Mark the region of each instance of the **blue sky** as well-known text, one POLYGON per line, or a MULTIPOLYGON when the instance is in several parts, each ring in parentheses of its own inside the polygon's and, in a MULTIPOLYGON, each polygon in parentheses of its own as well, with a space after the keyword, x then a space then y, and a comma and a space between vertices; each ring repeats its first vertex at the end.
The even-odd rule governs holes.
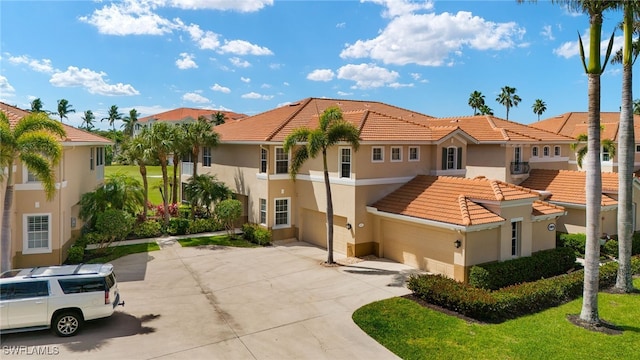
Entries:
MULTIPOLYGON (((504 85, 515 87, 523 102, 510 111, 509 119, 527 124, 538 120, 531 107, 537 98, 548 104, 542 119, 567 112, 587 110, 587 80, 577 51, 578 32, 588 39, 588 17, 547 1, 519 4, 514 0, 492 1, 408 1, 392 0, 346 1, 210 0, 46 1, 0 1, 0 100, 29 110, 33 98, 41 98, 46 110, 56 111, 58 99, 67 99, 77 112, 64 121, 78 127, 84 110, 92 110, 98 119, 106 116, 109 107, 116 104, 124 115, 134 107, 143 117, 179 107, 212 108, 251 115, 308 97, 318 97, 378 101, 439 117, 472 115, 473 111, 467 104, 470 92, 480 90, 497 117, 505 117, 505 108, 494 100, 504 85)), ((609 65, 602 79, 602 111, 619 111, 621 84, 621 65, 609 65)), ((607 40, 622 17, 619 12, 605 13, 603 39, 607 40)), ((621 46, 621 31, 616 31, 616 49, 621 46)), ((108 129, 107 121, 95 125, 108 129)))

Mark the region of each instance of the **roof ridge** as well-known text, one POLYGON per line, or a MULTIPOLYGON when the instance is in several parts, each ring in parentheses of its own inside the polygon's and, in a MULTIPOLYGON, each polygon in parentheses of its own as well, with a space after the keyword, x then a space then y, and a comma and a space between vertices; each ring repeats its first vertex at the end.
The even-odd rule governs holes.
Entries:
POLYGON ((552 207, 560 210, 564 210, 566 209, 562 206, 546 201, 538 199, 533 202, 536 203, 542 204, 546 206, 552 207))
MULTIPOLYGON (((303 102, 305 103, 292 113, 273 130, 266 136, 265 141, 269 141, 281 130, 299 113, 307 106, 310 104, 313 98, 302 99, 301 103, 303 102)), ((316 105, 316 110, 318 110, 317 107, 316 105)))
POLYGON ((496 180, 491 180, 490 183, 490 185, 492 189, 493 190, 497 200, 500 201, 504 201, 505 199, 505 197, 503 193, 498 184, 498 181, 496 180))
POLYGON ((458 201, 461 213, 462 221, 463 225, 468 226, 472 224, 471 219, 469 211, 466 197, 464 195, 460 194, 458 197, 458 201))

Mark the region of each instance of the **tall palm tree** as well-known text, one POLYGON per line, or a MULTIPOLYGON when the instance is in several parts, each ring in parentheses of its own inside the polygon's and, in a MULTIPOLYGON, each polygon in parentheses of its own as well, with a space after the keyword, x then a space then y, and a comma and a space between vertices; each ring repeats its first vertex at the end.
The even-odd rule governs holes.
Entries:
POLYGON ((68 100, 64 99, 61 99, 57 101, 57 113, 60 118, 60 122, 63 122, 63 119, 66 118, 68 113, 75 113, 76 111, 73 107, 73 106, 69 104, 68 100))
POLYGON ((116 105, 112 105, 109 110, 108 112, 108 116, 101 119, 101 121, 108 120, 108 124, 112 126, 114 133, 115 131, 115 121, 117 120, 121 120, 123 115, 123 114, 118 111, 118 106, 116 105))
POLYGON ((474 112, 473 116, 478 114, 478 110, 482 108, 485 104, 485 97, 481 92, 477 91, 473 91, 470 95, 468 102, 468 105, 473 108, 474 112))
POLYGON ((533 113, 534 112, 538 117, 538 121, 540 120, 540 116, 547 110, 546 105, 546 103, 542 100, 537 98, 532 106, 533 113))
POLYGON ((494 115, 493 110, 488 105, 484 104, 479 108, 480 115, 494 115))
POLYGON ((162 182, 163 190, 164 220, 165 226, 168 226, 169 222, 168 199, 168 186, 169 182, 167 170, 169 158, 174 148, 174 126, 164 122, 156 122, 147 130, 143 131, 143 135, 147 138, 150 151, 151 151, 156 155, 161 167, 163 183, 162 182))
POLYGON ((0 172, 0 183, 4 182, 5 186, 0 245, 1 261, 1 273, 12 268, 10 220, 14 189, 13 170, 14 164, 19 160, 29 171, 37 176, 44 188, 47 199, 51 200, 55 194, 55 175, 54 168, 62 158, 62 147, 59 141, 67 135, 61 124, 52 120, 42 112, 34 112, 21 119, 12 129, 5 113, 0 110, 0 163, 0 168, 7 169, 7 172, 0 172))
POLYGON ((35 98, 37 99, 32 100, 31 105, 31 112, 45 112, 47 111, 43 110, 43 103, 40 98, 35 98))
POLYGON ((192 160, 194 163, 192 175, 194 178, 197 174, 197 166, 196 166, 199 156, 200 149, 203 147, 214 147, 218 145, 219 141, 219 134, 214 129, 211 123, 199 119, 195 122, 183 124, 183 135, 182 142, 190 153, 192 160))
MULTIPOLYGON (((570 143, 570 147, 576 154, 576 161, 579 167, 582 168, 582 164, 588 153, 588 147, 583 145, 584 143, 588 142, 588 136, 585 134, 581 134, 576 137, 577 143, 570 143)), ((616 144, 614 140, 608 139, 601 139, 601 145, 602 149, 612 157, 615 157, 616 153, 616 144)))
POLYGON ((83 121, 81 125, 81 128, 83 124, 85 126, 84 127, 87 131, 91 131, 93 128, 93 121, 95 121, 95 116, 91 110, 86 110, 81 118, 83 121))
POLYGON ((517 107, 521 99, 516 93, 516 88, 505 86, 501 89, 501 93, 497 96, 496 101, 502 105, 506 107, 506 120, 510 119, 509 118, 509 111, 511 107, 517 107))
POLYGON ((129 115, 122 118, 123 122, 124 132, 126 136, 133 137, 135 126, 138 121, 139 114, 135 108, 134 108, 130 110, 129 115))
POLYGON ((339 107, 328 107, 319 117, 319 126, 315 129, 310 129, 303 127, 295 129, 285 138, 284 143, 283 150, 287 152, 298 144, 305 144, 296 148, 293 154, 291 164, 289 170, 290 175, 294 180, 301 166, 310 158, 314 158, 321 154, 323 161, 324 180, 326 193, 327 205, 326 213, 327 223, 327 248, 328 252, 327 263, 333 265, 333 207, 331 190, 327 162, 327 149, 341 142, 347 142, 356 152, 359 146, 359 130, 352 124, 344 121, 342 113, 339 107))
POLYGON ((117 172, 106 176, 104 184, 93 192, 83 194, 79 202, 80 206, 79 217, 85 221, 91 224, 97 215, 109 209, 121 210, 135 216, 143 205, 143 189, 138 179, 124 173, 117 172))
POLYGON ((144 199, 143 204, 142 219, 146 220, 148 210, 149 188, 147 174, 147 165, 151 163, 154 155, 151 150, 148 141, 148 132, 144 131, 138 136, 129 139, 125 141, 121 155, 125 162, 138 165, 140 174, 143 182, 143 197, 144 199))
POLYGON ((634 105, 632 93, 632 67, 638 54, 638 42, 632 41, 633 33, 637 31, 637 24, 634 19, 639 15, 640 7, 638 1, 625 1, 622 6, 624 15, 623 24, 623 48, 612 59, 612 63, 622 63, 623 68, 622 85, 622 95, 618 141, 619 155, 618 162, 619 166, 618 170, 619 190, 617 227, 619 252, 618 262, 619 263, 615 288, 623 292, 630 292, 634 291, 631 268, 631 261, 633 230, 633 176, 635 156, 634 111, 634 105))

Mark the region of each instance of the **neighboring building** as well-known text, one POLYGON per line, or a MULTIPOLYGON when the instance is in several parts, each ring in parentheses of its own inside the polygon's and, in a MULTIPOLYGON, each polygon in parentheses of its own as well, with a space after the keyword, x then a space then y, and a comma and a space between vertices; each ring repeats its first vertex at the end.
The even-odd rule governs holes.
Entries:
POLYGON ((184 107, 144 117, 139 119, 134 128, 134 134, 138 134, 143 128, 152 126, 156 121, 169 122, 175 124, 195 122, 201 115, 209 120, 215 119, 216 114, 220 112, 225 115, 225 121, 231 121, 240 119, 247 116, 246 115, 228 111, 208 109, 190 108, 184 108, 184 107))
MULTIPOLYGON (((532 170, 529 176, 521 185, 539 192, 544 200, 563 207, 567 210, 567 215, 558 219, 557 226, 558 231, 568 233, 586 233, 586 172, 582 171, 560 170, 532 170)), ((607 234, 617 234, 618 182, 618 173, 602 173, 602 179, 601 218, 600 227, 603 236, 607 234)), ((633 177, 633 216, 634 222, 633 227, 634 231, 640 230, 640 223, 638 218, 637 205, 640 201, 640 182, 637 177, 633 177)))
MULTIPOLYGON (((104 182, 104 162, 105 146, 112 144, 109 140, 62 123, 68 137, 60 140, 63 150, 62 159, 55 169, 57 182, 55 196, 51 201, 47 201, 42 185, 19 161, 14 164, 14 195, 10 218, 13 259, 13 268, 60 264, 66 259, 68 249, 72 244, 72 240, 78 235, 83 224, 78 217, 79 211, 78 203, 82 194, 92 191, 104 182)), ((12 127, 29 112, 0 102, 0 110, 6 113, 12 127)), ((0 191, 0 200, 4 203, 5 184, 3 182, 0 191)), ((4 208, 0 207, 0 219, 4 208)))
MULTIPOLYGON (((530 126, 570 137, 575 139, 580 135, 586 135, 588 123, 588 112, 570 112, 561 115, 543 120, 530 124, 530 126)), ((617 144, 619 132, 620 112, 602 112, 600 117, 601 127, 601 139, 613 140, 617 144)), ((618 172, 617 155, 610 154, 601 147, 601 163, 603 172, 618 172)), ((635 170, 640 169, 640 115, 634 115, 635 151, 635 170)), ((567 153, 570 155, 568 170, 584 170, 579 168, 577 164, 575 153, 572 151, 567 153)))
MULTIPOLYGON (((221 137, 221 143, 211 155, 211 167, 202 167, 199 173, 212 173, 234 190, 246 209, 244 220, 263 225, 273 231, 274 240, 295 238, 326 248, 326 200, 321 157, 309 160, 301 169, 295 182, 289 177, 288 170, 291 154, 282 151, 283 140, 295 129, 302 126, 317 128, 319 115, 329 106, 340 106, 344 119, 360 129, 360 147, 357 151, 346 145, 333 146, 328 152, 328 165, 334 205, 334 251, 350 256, 360 256, 371 254, 387 257, 462 279, 469 264, 511 258, 507 245, 506 230, 514 219, 508 207, 521 214, 523 225, 517 230, 522 243, 515 257, 554 246, 554 230, 539 241, 532 240, 535 222, 553 223, 565 210, 535 202, 538 196, 521 188, 524 198, 517 200, 495 198, 486 202, 475 198, 472 191, 462 191, 470 183, 462 182, 454 200, 461 194, 490 208, 493 221, 480 231, 458 224, 431 218, 424 213, 422 223, 430 223, 429 231, 448 227, 461 237, 453 240, 453 232, 442 236, 450 245, 450 257, 440 266, 417 259, 429 251, 439 251, 435 242, 414 251, 408 246, 406 257, 393 255, 402 252, 402 240, 386 237, 379 227, 391 227, 384 218, 385 211, 372 209, 381 199, 423 175, 473 178, 482 175, 499 181, 472 180, 486 184, 502 184, 510 189, 505 183, 522 181, 528 175, 530 167, 561 168, 566 160, 571 138, 489 116, 441 119, 378 102, 309 98, 253 116, 229 122, 215 128, 221 137), (547 156, 530 156, 532 147, 559 149, 547 156), (497 248, 468 256, 468 251, 476 252, 479 244, 494 241, 497 248), (456 239, 461 239, 461 249, 456 249, 453 244, 456 239), (465 259, 450 260, 465 253, 465 259), (494 240, 484 240, 490 233, 494 240)), ((418 227, 403 214, 392 224, 418 239, 418 227)))

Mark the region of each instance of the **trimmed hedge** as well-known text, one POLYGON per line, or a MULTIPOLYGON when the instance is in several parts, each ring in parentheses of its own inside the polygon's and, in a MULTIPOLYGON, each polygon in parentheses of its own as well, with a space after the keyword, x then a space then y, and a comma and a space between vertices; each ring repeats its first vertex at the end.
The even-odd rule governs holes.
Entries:
POLYGON ((257 224, 251 224, 247 223, 242 225, 243 238, 253 243, 260 245, 267 245, 271 243, 272 235, 271 231, 257 224))
POLYGON ((519 258, 502 262, 484 264, 471 267, 469 278, 469 283, 473 286, 486 289, 496 290, 503 287, 525 282, 533 281, 566 273, 575 266, 576 257, 572 249, 561 247, 537 252, 528 257, 519 258))
MULTIPOLYGON (((471 286, 440 275, 412 275, 409 280, 408 287, 417 297, 425 301, 457 312, 478 320, 494 323, 541 311, 545 309, 565 303, 582 295, 584 276, 583 269, 571 273, 537 281, 510 286, 496 291, 492 291, 471 286)), ((616 262, 610 262, 600 267, 600 280, 599 285, 601 289, 608 288, 615 284, 618 266, 616 262)), ((640 275, 640 258, 634 257, 632 261, 632 272, 640 275)))
POLYGON ((565 247, 573 249, 577 257, 583 256, 585 252, 586 238, 586 234, 582 233, 575 234, 559 233, 557 234, 556 245, 558 247, 565 247))

